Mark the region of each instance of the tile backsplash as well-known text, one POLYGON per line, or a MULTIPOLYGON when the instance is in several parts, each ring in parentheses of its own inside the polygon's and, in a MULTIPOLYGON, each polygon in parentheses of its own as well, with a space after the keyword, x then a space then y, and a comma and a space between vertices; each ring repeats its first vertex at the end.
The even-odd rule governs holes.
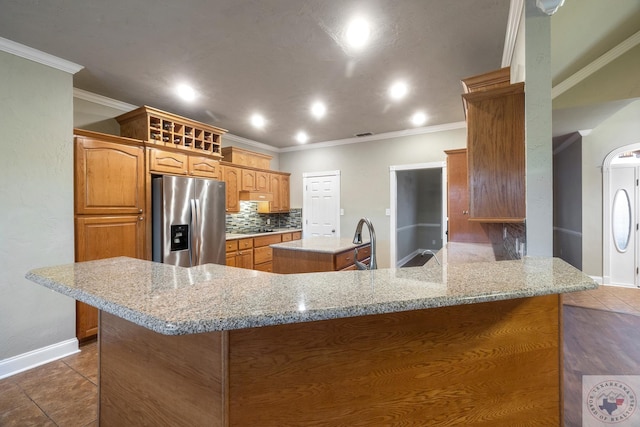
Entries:
POLYGON ((260 228, 302 228, 302 209, 292 209, 287 213, 282 213, 262 214, 257 212, 259 202, 241 201, 240 204, 241 209, 239 213, 226 215, 226 233, 237 233, 248 232, 260 228))

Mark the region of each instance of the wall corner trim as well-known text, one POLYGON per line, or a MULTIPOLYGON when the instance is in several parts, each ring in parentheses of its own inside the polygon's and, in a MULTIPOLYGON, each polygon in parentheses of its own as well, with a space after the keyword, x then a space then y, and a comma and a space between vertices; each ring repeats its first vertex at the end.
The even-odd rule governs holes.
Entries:
POLYGON ((54 361, 63 357, 79 352, 78 340, 75 338, 57 343, 28 352, 6 359, 0 361, 0 379, 2 379, 50 362, 54 361))
POLYGON ((5 38, 0 37, 0 50, 47 66, 72 74, 74 74, 84 68, 84 66, 66 60, 19 43, 13 41, 5 38))

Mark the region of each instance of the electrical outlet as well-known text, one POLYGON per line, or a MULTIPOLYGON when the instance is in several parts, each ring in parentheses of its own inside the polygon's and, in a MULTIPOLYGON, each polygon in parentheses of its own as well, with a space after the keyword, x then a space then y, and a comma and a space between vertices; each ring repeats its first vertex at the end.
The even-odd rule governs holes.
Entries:
POLYGON ((266 223, 268 225, 272 224, 271 223, 271 219, 269 218, 267 218, 266 223))
POLYGON ((432 245, 435 245, 436 244, 436 240, 432 240, 432 245))

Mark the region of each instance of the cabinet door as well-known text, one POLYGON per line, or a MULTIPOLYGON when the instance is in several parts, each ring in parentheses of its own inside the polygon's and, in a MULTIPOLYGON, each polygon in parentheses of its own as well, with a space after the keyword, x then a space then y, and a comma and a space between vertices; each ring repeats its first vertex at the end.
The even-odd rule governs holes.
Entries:
POLYGON ((75 137, 75 169, 74 173, 75 187, 75 214, 134 214, 141 213, 145 202, 144 169, 144 151, 142 147, 107 142, 85 137, 75 137))
MULTIPOLYGON (((126 256, 144 259, 145 217, 138 215, 122 215, 105 217, 97 216, 77 217, 75 227, 75 241, 76 261, 80 262, 120 256, 126 256)), ((80 341, 96 335, 98 326, 98 309, 78 301, 76 301, 76 336, 80 341)))
POLYGON ((232 252, 234 253, 227 253, 226 256, 226 266, 236 267, 237 265, 237 252, 232 252))
POLYGON ((522 84, 516 84, 506 88, 495 89, 478 94, 465 95, 468 107, 467 121, 468 125, 468 159, 470 202, 470 216, 472 220, 488 222, 523 222, 526 215, 525 198, 525 157, 524 134, 524 93, 522 84))
POLYGON ((256 190, 258 191, 271 192, 270 181, 270 174, 267 172, 256 171, 255 175, 255 182, 256 190))
POLYGON ((273 195, 273 200, 270 202, 269 209, 272 212, 279 212, 281 208, 281 194, 280 196, 281 179, 282 175, 276 174, 270 174, 270 183, 273 195))
POLYGON ((290 176, 281 176, 280 195, 280 212, 290 212, 290 176))
POLYGON ((486 243, 490 241, 481 224, 476 222, 469 222, 469 197, 467 167, 467 149, 447 151, 447 183, 448 215, 448 241, 455 242, 465 242, 486 243))
POLYGON ((241 190, 251 191, 256 189, 256 171, 247 169, 241 169, 241 190))
POLYGON ((221 168, 218 161, 213 159, 201 156, 190 156, 188 158, 188 167, 189 175, 200 177, 209 178, 217 180, 221 180, 222 177, 221 168))
POLYGON ((248 249, 246 250, 242 250, 238 252, 237 258, 237 262, 236 266, 240 268, 253 269, 253 249, 248 249))
POLYGON ((223 169, 224 180, 226 184, 226 212, 240 212, 239 194, 240 176, 240 172, 239 168, 232 167, 228 166, 224 166, 223 169))
POLYGON ((188 158, 187 154, 177 153, 158 149, 150 148, 148 149, 149 155, 149 167, 150 171, 162 173, 167 173, 179 175, 186 175, 188 170, 188 158))

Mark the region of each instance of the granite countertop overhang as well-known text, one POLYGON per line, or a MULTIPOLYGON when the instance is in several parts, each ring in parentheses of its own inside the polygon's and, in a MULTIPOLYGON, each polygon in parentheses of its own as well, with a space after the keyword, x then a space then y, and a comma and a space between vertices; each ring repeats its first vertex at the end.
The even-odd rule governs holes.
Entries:
POLYGON ((159 333, 169 335, 178 335, 239 329, 441 307, 578 291, 596 288, 596 284, 591 278, 560 259, 526 257, 521 260, 446 264, 421 267, 283 275, 211 264, 187 268, 124 257, 34 269, 26 275, 29 280, 159 333))

